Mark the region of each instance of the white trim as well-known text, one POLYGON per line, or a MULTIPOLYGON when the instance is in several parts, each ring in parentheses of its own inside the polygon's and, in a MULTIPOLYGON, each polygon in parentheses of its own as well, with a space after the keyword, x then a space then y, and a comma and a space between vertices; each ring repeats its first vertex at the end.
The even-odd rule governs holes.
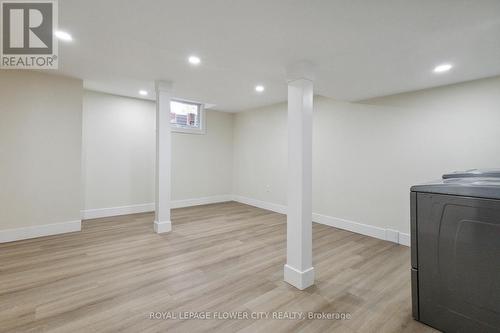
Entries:
POLYGON ((284 205, 278 204, 262 201, 255 199, 241 196, 237 195, 233 195, 233 201, 239 202, 245 204, 256 207, 275 212, 282 214, 286 214, 286 206, 284 205))
MULTIPOLYGON (((317 223, 323 224, 376 238, 389 241, 410 247, 410 235, 387 228, 382 228, 343 219, 320 214, 313 213, 312 220, 317 223)), ((201 205, 233 201, 272 211, 286 215, 286 206, 237 195, 219 195, 192 199, 176 200, 171 201, 171 208, 180 208, 201 205)), ((154 211, 154 202, 145 204, 117 207, 97 209, 93 209, 82 211, 82 219, 88 219, 114 216, 154 211)), ((2 239, 1 230, 0 232, 0 244, 2 239)))
MULTIPOLYGON (((313 213, 312 218, 313 222, 319 223, 360 234, 388 241, 407 246, 410 246, 410 238, 409 234, 402 233, 398 231, 387 228, 383 228, 351 221, 345 219, 333 217, 321 214, 313 213)), ((232 200, 242 203, 264 209, 283 214, 286 214, 286 206, 262 201, 256 199, 235 195, 234 195, 232 200)))
POLYGON ((190 199, 179 200, 175 200, 171 201, 171 208, 179 208, 195 206, 202 205, 218 203, 227 202, 232 201, 233 199, 231 195, 217 195, 215 196, 205 197, 190 199))
POLYGON ((385 232, 385 240, 387 240, 395 243, 399 243, 399 231, 391 229, 386 229, 385 232))
POLYGON ((410 235, 406 233, 401 233, 400 231, 399 236, 399 244, 404 245, 410 247, 410 235))
MULTIPOLYGON (((142 204, 114 207, 83 210, 81 213, 83 219, 90 219, 107 217, 124 215, 148 212, 155 212, 155 203, 146 203, 142 204)), ((232 201, 232 195, 218 195, 208 197, 196 198, 192 199, 176 200, 171 201, 171 208, 180 208, 201 205, 225 202, 232 201)))
POLYGON ((333 217, 320 214, 313 214, 313 221, 319 223, 360 234, 384 240, 388 240, 386 237, 386 229, 365 224, 355 222, 344 219, 338 218, 333 217))
POLYGON ((4 243, 27 239, 60 234, 72 232, 76 232, 81 231, 81 220, 75 220, 66 222, 42 225, 32 226, 13 229, 0 230, 0 243, 4 243))
POLYGON ((125 206, 114 207, 93 209, 83 210, 81 213, 81 217, 83 220, 114 216, 140 213, 147 212, 151 212, 155 210, 155 203, 144 203, 146 204, 141 204, 125 206))
POLYGON ((315 272, 313 267, 308 268, 307 270, 303 271, 298 270, 291 266, 285 263, 284 268, 284 281, 299 289, 299 290, 303 290, 313 285, 314 281, 315 272))
POLYGON ((166 233, 171 231, 172 229, 172 225, 171 221, 165 221, 161 222, 157 221, 154 221, 154 231, 159 234, 162 233, 166 233))

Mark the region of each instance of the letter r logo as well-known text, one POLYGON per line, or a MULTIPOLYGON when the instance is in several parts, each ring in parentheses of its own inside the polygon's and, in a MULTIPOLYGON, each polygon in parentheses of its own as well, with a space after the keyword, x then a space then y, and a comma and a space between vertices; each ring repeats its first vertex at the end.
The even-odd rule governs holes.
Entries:
POLYGON ((4 1, 2 4, 2 22, 3 54, 53 54, 53 2, 22 2, 4 1))

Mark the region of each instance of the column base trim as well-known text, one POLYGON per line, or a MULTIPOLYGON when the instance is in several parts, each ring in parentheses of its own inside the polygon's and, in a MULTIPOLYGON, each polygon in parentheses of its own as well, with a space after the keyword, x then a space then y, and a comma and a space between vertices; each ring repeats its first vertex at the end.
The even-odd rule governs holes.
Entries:
POLYGON ((157 221, 154 221, 154 231, 159 234, 162 233, 170 232, 172 230, 172 226, 171 221, 165 221, 161 222, 157 221))
POLYGON ((312 267, 304 271, 300 271, 292 267, 285 263, 284 268, 284 281, 299 289, 299 290, 303 290, 313 285, 315 276, 314 267, 312 267))

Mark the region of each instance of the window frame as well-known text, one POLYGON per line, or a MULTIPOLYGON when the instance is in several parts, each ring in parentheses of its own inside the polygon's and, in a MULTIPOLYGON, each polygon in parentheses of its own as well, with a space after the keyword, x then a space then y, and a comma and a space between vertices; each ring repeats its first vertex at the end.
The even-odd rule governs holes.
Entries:
POLYGON ((185 104, 194 105, 198 107, 199 126, 198 128, 194 127, 184 127, 180 125, 174 124, 176 123, 171 123, 171 131, 173 132, 189 134, 196 134, 201 135, 206 134, 206 124, 205 109, 204 104, 191 101, 184 100, 178 99, 171 99, 171 102, 175 102, 185 104))

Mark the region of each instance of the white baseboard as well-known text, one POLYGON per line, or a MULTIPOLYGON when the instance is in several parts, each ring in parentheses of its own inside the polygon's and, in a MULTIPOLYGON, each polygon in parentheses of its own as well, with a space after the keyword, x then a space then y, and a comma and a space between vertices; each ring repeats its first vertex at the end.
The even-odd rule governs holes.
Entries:
POLYGON ((399 232, 395 230, 391 229, 385 229, 385 240, 387 240, 395 243, 399 243, 399 232))
MULTIPOLYGON (((396 243, 410 247, 410 235, 388 228, 383 228, 329 216, 321 214, 313 213, 312 220, 317 223, 323 224, 376 238, 396 243)), ((171 208, 180 208, 201 205, 225 202, 234 201, 283 214, 286 214, 286 206, 284 205, 267 202, 238 195, 220 195, 216 196, 198 198, 181 200, 175 200, 171 202, 171 208)), ((145 204, 97 209, 93 209, 82 211, 82 219, 89 219, 114 216, 155 211, 154 203, 147 203, 145 204)))
POLYGON ((74 220, 76 221, 71 221, 60 223, 32 226, 13 229, 0 230, 0 243, 4 243, 27 239, 60 234, 72 232, 76 232, 81 231, 81 220, 74 220))
POLYGON ((81 217, 83 220, 90 219, 101 218, 106 217, 123 215, 141 213, 146 212, 150 212, 155 210, 155 203, 144 203, 146 204, 141 204, 125 206, 114 207, 93 209, 89 209, 81 211, 81 217))
POLYGON ((365 224, 355 222, 344 219, 338 218, 333 217, 325 215, 313 213, 313 221, 322 224, 357 233, 384 240, 391 240, 386 238, 386 229, 365 224))
MULTIPOLYGON (((142 204, 104 208, 82 210, 81 215, 83 220, 107 217, 124 215, 148 212, 154 212, 155 208, 155 203, 146 203, 142 204)), ((171 208, 180 208, 201 205, 225 202, 232 201, 232 195, 218 195, 208 197, 196 198, 192 199, 176 200, 171 201, 171 208)))
MULTIPOLYGON (((313 213, 312 220, 314 222, 330 226, 360 234, 396 243, 407 246, 410 246, 410 238, 409 234, 402 233, 398 231, 369 225, 321 214, 313 213)), ((232 200, 242 203, 268 210, 283 214, 286 214, 286 206, 262 201, 256 199, 235 195, 234 195, 232 200)))
POLYGON ((278 204, 262 201, 255 199, 241 196, 237 195, 233 195, 232 199, 237 202, 264 209, 283 214, 286 214, 286 206, 284 205, 278 204))
POLYGON ((399 244, 404 245, 410 247, 410 234, 402 233, 400 231, 399 236, 399 244))
MULTIPOLYGON (((313 213, 312 220, 317 223, 323 224, 380 239, 389 241, 410 247, 410 235, 390 229, 382 228, 320 214, 313 213)), ((81 230, 81 220, 13 229, 0 230, 0 243, 3 243, 26 239, 34 238, 71 232, 76 232, 81 230)), ((237 195, 220 195, 215 196, 183 200, 176 200, 171 202, 172 208, 179 208, 192 206, 234 201, 283 214, 286 214, 286 206, 237 195)), ((88 219, 122 215, 155 211, 154 203, 146 203, 137 205, 85 210, 81 212, 82 219, 88 219)))
POLYGON ((202 205, 218 203, 227 202, 232 201, 233 199, 231 195, 219 195, 215 196, 205 197, 199 198, 180 200, 175 200, 171 201, 171 208, 179 208, 195 206, 202 205))
MULTIPOLYGON (((0 243, 10 242, 20 240, 40 237, 54 235, 71 232, 76 232, 81 230, 81 220, 74 221, 12 229, 0 230, 0 243)), ((90 219, 131 214, 147 212, 153 212, 155 209, 155 203, 147 203, 143 204, 115 207, 81 210, 81 219, 90 219)), ((184 200, 176 200, 171 202, 172 208, 177 208, 216 203, 232 201, 232 195, 221 195, 217 196, 207 197, 184 200)), ((171 224, 164 222, 154 226, 158 228, 158 232, 168 232, 171 228, 171 224)))

